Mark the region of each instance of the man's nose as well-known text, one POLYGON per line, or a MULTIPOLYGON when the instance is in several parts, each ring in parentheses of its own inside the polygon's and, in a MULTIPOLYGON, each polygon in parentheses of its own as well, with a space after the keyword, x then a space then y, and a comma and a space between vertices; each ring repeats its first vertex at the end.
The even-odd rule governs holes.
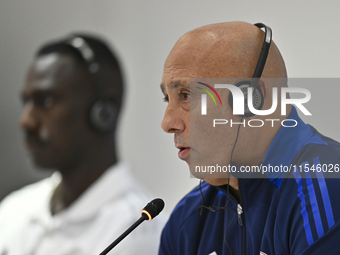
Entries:
POLYGON ((31 102, 27 102, 24 106, 22 113, 19 120, 20 127, 24 130, 33 130, 37 128, 38 128, 38 122, 34 107, 34 104, 31 102))
POLYGON ((169 104, 166 110, 162 121, 161 126, 164 131, 168 133, 174 133, 178 131, 183 131, 185 128, 185 124, 181 117, 180 109, 177 109, 173 107, 169 104))

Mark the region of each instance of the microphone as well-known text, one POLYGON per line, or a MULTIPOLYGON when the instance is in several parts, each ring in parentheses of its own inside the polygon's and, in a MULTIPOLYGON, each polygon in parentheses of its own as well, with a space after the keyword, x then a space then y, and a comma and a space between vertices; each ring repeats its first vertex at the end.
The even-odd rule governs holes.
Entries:
POLYGON ((154 218, 163 210, 164 206, 164 202, 161 198, 156 198, 150 202, 145 206, 141 212, 141 217, 132 225, 122 234, 104 250, 98 255, 104 255, 106 254, 112 249, 129 234, 138 226, 145 220, 150 221, 154 218))

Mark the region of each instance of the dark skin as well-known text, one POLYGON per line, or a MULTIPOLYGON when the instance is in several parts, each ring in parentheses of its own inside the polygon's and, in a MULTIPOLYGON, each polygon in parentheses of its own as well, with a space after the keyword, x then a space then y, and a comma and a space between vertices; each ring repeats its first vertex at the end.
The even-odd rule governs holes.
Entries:
MULTIPOLYGON (((95 91, 91 78, 85 67, 81 66, 70 56, 52 53, 47 55, 41 56, 34 60, 28 71, 26 81, 22 91, 22 97, 24 108, 20 120, 20 125, 24 132, 27 150, 36 166, 45 169, 56 169, 62 174, 62 181, 53 193, 51 201, 51 214, 53 215, 68 207, 92 184, 102 175, 104 171, 117 161, 114 132, 109 134, 101 134, 93 130, 88 121, 88 112, 90 107, 96 99, 95 91)), ((113 93, 109 98, 114 98, 113 93)))

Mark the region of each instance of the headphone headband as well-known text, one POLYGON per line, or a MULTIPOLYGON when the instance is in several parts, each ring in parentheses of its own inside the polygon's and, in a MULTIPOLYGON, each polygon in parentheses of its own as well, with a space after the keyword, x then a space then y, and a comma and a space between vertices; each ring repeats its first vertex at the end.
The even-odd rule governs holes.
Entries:
POLYGON ((265 35, 264 40, 259 58, 254 72, 253 77, 251 84, 252 87, 256 87, 258 84, 259 79, 260 79, 268 56, 269 50, 271 44, 272 38, 272 32, 271 28, 267 26, 262 23, 255 23, 254 25, 261 29, 262 28, 264 28, 265 32, 265 35))
POLYGON ((100 69, 100 66, 96 58, 96 55, 93 49, 87 41, 86 38, 76 35, 72 35, 65 40, 65 44, 71 47, 77 51, 82 57, 92 78, 97 95, 97 99, 95 103, 91 106, 89 113, 89 120, 91 125, 98 131, 102 133, 112 132, 115 128, 117 118, 119 109, 107 98, 106 93, 105 86, 102 75, 99 73, 100 69))
POLYGON ((65 44, 70 46, 78 52, 82 57, 82 58, 85 62, 88 70, 91 75, 92 79, 94 83, 96 92, 98 97, 98 99, 105 99, 105 87, 103 83, 102 78, 99 72, 100 70, 100 66, 98 62, 97 61, 95 52, 86 40, 86 39, 80 36, 76 35, 71 35, 70 37, 66 39, 65 44))
MULTIPOLYGON (((272 39, 272 32, 271 28, 267 26, 262 23, 253 24, 259 28, 259 29, 264 28, 265 34, 264 39, 259 57, 251 81, 244 81, 238 82, 235 86, 239 87, 242 91, 246 100, 248 97, 248 88, 251 87, 253 92, 252 93, 252 103, 254 108, 258 110, 262 109, 264 101, 263 94, 259 86, 259 82, 264 69, 272 39)), ((244 117, 250 117, 254 115, 248 108, 247 99, 244 106, 245 112, 244 117)), ((229 104, 233 109, 233 101, 232 92, 229 95, 229 104)))

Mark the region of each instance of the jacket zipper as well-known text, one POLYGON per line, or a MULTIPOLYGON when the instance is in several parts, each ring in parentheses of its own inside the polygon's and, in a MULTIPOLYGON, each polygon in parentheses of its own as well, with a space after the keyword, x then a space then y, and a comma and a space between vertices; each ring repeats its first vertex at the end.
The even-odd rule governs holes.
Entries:
POLYGON ((240 226, 243 226, 242 216, 243 210, 242 206, 239 204, 237 206, 238 222, 240 226))
POLYGON ((244 216, 242 204, 242 197, 239 189, 240 202, 237 206, 238 221, 240 226, 242 227, 242 255, 246 255, 246 229, 244 216))
POLYGON ((242 204, 238 204, 237 206, 238 220, 239 225, 242 227, 242 254, 245 255, 246 253, 246 231, 244 222, 244 218, 243 209, 241 205, 242 204))

